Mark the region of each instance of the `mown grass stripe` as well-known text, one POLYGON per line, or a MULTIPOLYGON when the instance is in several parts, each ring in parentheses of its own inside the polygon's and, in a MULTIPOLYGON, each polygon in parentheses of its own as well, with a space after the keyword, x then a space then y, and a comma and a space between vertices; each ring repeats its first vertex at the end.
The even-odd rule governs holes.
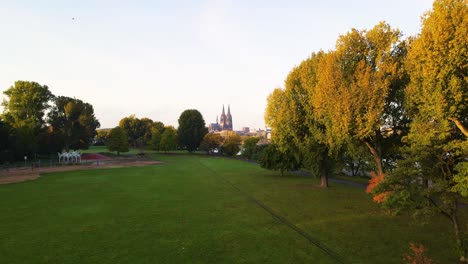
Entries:
POLYGON ((275 212, 272 208, 268 207, 246 191, 237 186, 223 176, 215 170, 202 163, 199 158, 197 159, 200 164, 224 182, 233 188, 246 197, 251 201, 267 212, 275 219, 287 226, 296 232, 303 237, 312 244, 324 252, 324 253, 340 263, 346 263, 345 258, 338 253, 327 246, 322 242, 314 238, 309 234, 305 231, 294 224, 284 217, 275 212))

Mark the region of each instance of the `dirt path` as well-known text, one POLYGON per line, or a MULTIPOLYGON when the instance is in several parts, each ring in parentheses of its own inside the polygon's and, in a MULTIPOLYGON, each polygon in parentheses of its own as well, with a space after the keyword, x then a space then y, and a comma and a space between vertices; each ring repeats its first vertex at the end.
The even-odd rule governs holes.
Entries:
POLYGON ((4 184, 21 182, 36 179, 40 177, 40 174, 52 172, 72 171, 81 170, 99 169, 110 168, 115 168, 137 166, 143 166, 161 164, 164 162, 152 161, 148 161, 136 160, 134 161, 104 162, 102 160, 98 166, 96 163, 91 164, 73 165, 65 165, 53 167, 27 168, 18 168, 0 171, 0 184, 4 184))

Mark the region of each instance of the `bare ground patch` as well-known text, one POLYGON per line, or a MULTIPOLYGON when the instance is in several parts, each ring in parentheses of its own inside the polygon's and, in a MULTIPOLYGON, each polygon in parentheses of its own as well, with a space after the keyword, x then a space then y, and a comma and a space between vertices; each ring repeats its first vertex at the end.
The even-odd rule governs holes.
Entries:
POLYGON ((112 168, 130 167, 137 166, 142 166, 162 164, 163 162, 156 161, 140 160, 124 161, 118 160, 120 161, 111 160, 113 161, 106 161, 94 162, 90 164, 70 165, 63 165, 52 167, 26 168, 15 168, 6 170, 6 169, 0 171, 0 184, 5 184, 21 182, 36 179, 40 177, 40 174, 52 172, 72 171, 81 170, 112 168))

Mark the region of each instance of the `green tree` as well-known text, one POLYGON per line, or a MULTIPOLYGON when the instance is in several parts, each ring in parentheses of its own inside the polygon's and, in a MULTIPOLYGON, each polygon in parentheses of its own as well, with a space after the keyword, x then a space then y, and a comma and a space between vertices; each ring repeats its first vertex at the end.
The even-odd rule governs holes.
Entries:
POLYGON ((165 127, 164 131, 161 136, 160 145, 160 150, 166 152, 170 151, 178 149, 177 148, 177 141, 178 143, 177 135, 177 131, 174 127, 170 126, 166 126, 168 127, 165 127))
POLYGON ((334 160, 329 154, 324 135, 325 127, 317 121, 314 115, 314 108, 312 101, 317 91, 317 69, 319 63, 325 55, 323 52, 313 54, 290 72, 286 80, 284 90, 277 89, 269 96, 265 116, 265 122, 273 128, 272 141, 276 144, 283 154, 289 154, 295 156, 290 158, 301 162, 302 166, 307 168, 321 178, 321 187, 328 187, 328 179, 334 160))
POLYGON ((192 152, 198 148, 205 135, 208 133, 208 129, 205 126, 205 122, 201 114, 198 110, 193 109, 189 109, 184 111, 180 116, 178 120, 179 126, 177 132, 179 138, 179 142, 181 147, 185 148, 190 152, 192 152))
POLYGON ((94 114, 93 106, 78 99, 63 96, 59 96, 54 99, 54 105, 48 115, 48 122, 63 141, 65 150, 68 151, 71 149, 86 149, 89 147, 91 139, 96 135, 96 130, 100 125, 94 114))
MULTIPOLYGON (((413 134, 417 134, 420 140, 432 145, 438 144, 454 146, 464 144, 468 136, 468 106, 466 102, 468 95, 468 83, 467 70, 468 50, 465 45, 468 37, 468 19, 467 2, 463 0, 436 0, 433 5, 433 10, 425 15, 422 19, 423 26, 420 35, 415 38, 410 47, 407 63, 411 76, 411 81, 407 92, 408 110, 414 118, 412 126, 413 134)), ((455 164, 459 169, 455 171, 453 190, 463 191, 467 186, 467 173, 463 168, 468 165, 455 164)), ((457 163, 467 163, 466 159, 457 163)))
POLYGON ((466 219, 461 217, 459 211, 460 196, 468 194, 468 172, 467 168, 468 144, 466 127, 468 119, 468 108, 466 101, 468 94, 467 62, 468 52, 466 45, 468 37, 468 6, 466 0, 436 0, 433 5, 433 9, 423 17, 421 33, 411 43, 408 54, 407 65, 411 80, 406 91, 406 108, 412 119, 408 136, 404 138, 407 146, 402 154, 402 159, 397 162, 397 169, 377 186, 373 192, 379 197, 385 206, 427 216, 437 213, 446 217, 453 228, 461 262, 467 262, 467 249, 466 240, 467 226, 466 219))
POLYGON ((163 133, 164 125, 163 123, 156 121, 155 123, 152 119, 144 117, 140 119, 132 115, 131 116, 122 118, 119 122, 119 126, 123 128, 126 132, 128 136, 129 142, 134 148, 139 148, 142 152, 144 147, 150 145, 150 147, 154 149, 154 146, 151 146, 154 142, 152 140, 154 129, 158 130, 161 135, 163 133))
POLYGON ((136 115, 130 115, 129 117, 125 117, 120 120, 119 122, 119 126, 123 128, 127 135, 130 145, 135 148, 138 148, 141 143, 143 142, 143 138, 145 134, 146 130, 145 124, 139 119, 134 116, 136 115))
POLYGON ((257 137, 249 137, 245 139, 243 144, 242 147, 242 156, 248 159, 252 159, 256 156, 258 148, 257 147, 257 143, 259 142, 259 138, 257 137))
POLYGON ((109 133, 107 141, 107 147, 109 151, 116 151, 118 156, 122 152, 128 152, 129 150, 128 138, 124 129, 118 126, 109 131, 109 133))
POLYGON ((280 150, 278 146, 273 143, 271 143, 263 149, 259 156, 258 161, 261 167, 266 169, 280 171, 281 176, 283 176, 285 171, 292 171, 296 170, 300 168, 300 164, 293 154, 289 153, 286 153, 280 150))
POLYGON ((221 152, 226 155, 229 156, 233 156, 237 154, 240 150, 241 138, 238 134, 233 131, 229 131, 228 135, 227 135, 221 148, 221 152))
POLYGON ((94 145, 98 146, 102 146, 106 145, 106 142, 108 138, 110 130, 106 129, 100 129, 96 130, 95 140, 95 144, 94 145))
POLYGON ((145 118, 141 118, 140 121, 142 124, 144 132, 142 138, 143 147, 144 146, 146 146, 149 142, 151 140, 152 134, 152 130, 155 125, 155 123, 152 119, 144 117, 145 118))
POLYGON ((158 151, 160 150, 160 146, 161 136, 163 132, 158 129, 154 128, 152 131, 152 135, 150 141, 149 140, 149 145, 150 149, 158 151))
POLYGON ((42 127, 45 122, 43 117, 46 111, 50 106, 49 103, 54 97, 46 85, 41 85, 35 82, 21 81, 16 81, 15 84, 5 91, 3 92, 8 98, 8 100, 3 100, 2 105, 4 109, 3 120, 10 124, 15 128, 27 126, 35 130, 36 131, 42 127))
POLYGON ((8 124, 0 119, 0 164, 2 164, 6 162, 13 161, 13 143, 12 145, 14 129, 8 124))
POLYGON ((406 43, 402 40, 400 31, 392 28, 387 24, 382 22, 370 30, 359 31, 354 29, 338 39, 335 51, 329 52, 319 64, 317 88, 312 99, 313 101, 315 119, 325 126, 324 135, 331 152, 336 152, 348 142, 354 139, 363 142, 368 148, 374 158, 375 168, 379 175, 384 173, 383 159, 390 159, 386 155, 383 142, 388 138, 386 133, 400 136, 404 134, 406 126, 408 120, 403 107, 404 90, 408 80, 404 65, 404 60, 406 53, 406 43))
POLYGON ((15 84, 3 92, 9 99, 2 102, 3 111, 2 120, 14 128, 14 132, 11 139, 13 147, 12 148, 16 159, 22 159, 24 155, 31 157, 38 151, 38 142, 40 142, 40 134, 45 132, 45 121, 43 117, 50 106, 50 102, 54 97, 47 86, 39 84, 35 82, 20 81, 16 81, 15 84))
POLYGON ((344 170, 348 172, 353 176, 364 176, 366 172, 370 171, 369 163, 372 163, 372 159, 366 146, 356 141, 352 141, 347 143, 340 154, 340 160, 343 164, 344 170))
POLYGON ((211 154, 217 149, 219 150, 221 147, 223 143, 223 139, 221 135, 217 133, 209 133, 205 135, 201 143, 200 144, 200 149, 207 152, 207 154, 211 154))
POLYGON ((423 16, 421 33, 412 42, 409 50, 407 64, 412 77, 407 94, 410 111, 417 111, 417 118, 423 121, 436 120, 439 126, 427 132, 433 135, 435 129, 442 131, 449 130, 449 126, 455 126, 468 138, 468 105, 466 101, 468 97, 468 87, 467 68, 468 52, 467 45, 468 33, 467 0, 436 0, 433 4, 433 10, 423 16))

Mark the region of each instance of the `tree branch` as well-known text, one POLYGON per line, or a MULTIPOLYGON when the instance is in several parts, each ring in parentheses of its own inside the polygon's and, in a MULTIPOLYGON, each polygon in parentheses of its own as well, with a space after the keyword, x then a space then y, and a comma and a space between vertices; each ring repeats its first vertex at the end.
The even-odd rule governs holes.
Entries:
POLYGON ((461 131, 467 138, 468 136, 468 129, 464 127, 464 126, 457 118, 449 117, 448 120, 449 120, 455 123, 455 124, 461 131))
POLYGON ((439 205, 430 197, 426 197, 432 205, 438 209, 441 213, 442 214, 448 218, 448 219, 452 221, 452 217, 451 214, 450 214, 439 207, 439 205))

